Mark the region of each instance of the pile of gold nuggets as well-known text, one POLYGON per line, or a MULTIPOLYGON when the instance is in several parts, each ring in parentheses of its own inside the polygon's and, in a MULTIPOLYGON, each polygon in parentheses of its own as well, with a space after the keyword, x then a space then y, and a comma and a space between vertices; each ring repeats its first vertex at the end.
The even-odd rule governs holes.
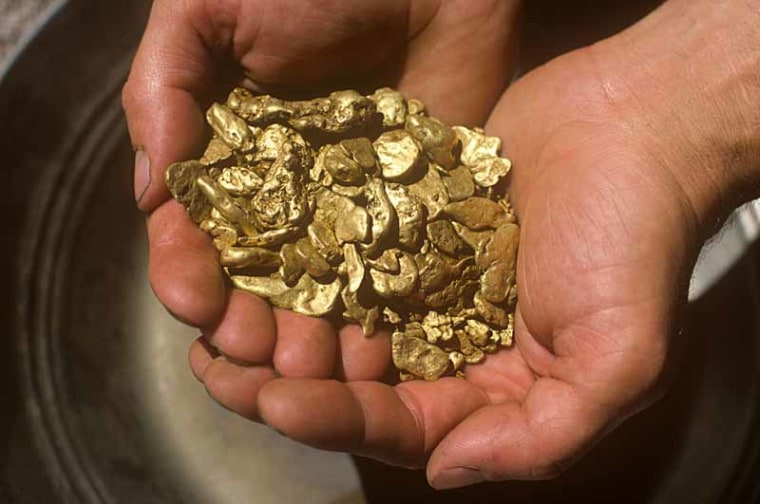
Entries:
POLYGON ((501 141, 477 128, 450 127, 427 115, 422 104, 386 87, 366 97, 350 89, 307 101, 287 101, 235 88, 224 105, 214 103, 206 114, 214 135, 201 159, 171 164, 165 178, 173 197, 186 207, 191 218, 212 237, 219 254, 219 260, 235 286, 268 300, 272 305, 310 316, 341 316, 347 321, 360 324, 366 336, 371 336, 382 322, 392 327, 392 358, 403 379, 434 380, 447 375, 462 376, 464 365, 482 362, 486 354, 512 344, 516 297, 515 264, 520 231, 508 199, 497 195, 497 186, 510 170, 510 161, 499 156, 501 141))

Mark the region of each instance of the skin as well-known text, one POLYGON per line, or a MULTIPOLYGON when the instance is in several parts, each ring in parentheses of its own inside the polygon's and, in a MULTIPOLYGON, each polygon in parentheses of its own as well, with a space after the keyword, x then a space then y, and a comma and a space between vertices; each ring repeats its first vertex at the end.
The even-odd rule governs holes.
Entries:
POLYGON ((555 477, 615 426, 659 397, 678 342, 679 312, 685 301, 688 278, 700 245, 734 206, 760 192, 760 120, 756 104, 760 98, 760 1, 727 2, 672 0, 629 29, 606 40, 562 56, 529 73, 504 91, 510 72, 516 4, 505 2, 362 2, 297 2, 295 17, 264 2, 157 1, 123 96, 133 142, 144 149, 151 161, 152 184, 136 186, 140 207, 149 213, 150 279, 157 296, 174 315, 202 329, 203 335, 190 349, 190 366, 217 402, 251 419, 262 420, 292 438, 322 448, 353 452, 411 468, 426 465, 429 482, 438 489, 484 481, 555 477), (202 143, 202 108, 214 91, 203 87, 223 54, 242 65, 247 79, 266 89, 294 91, 288 76, 298 67, 302 87, 324 82, 352 85, 346 74, 365 82, 378 78, 429 104, 431 113, 451 123, 485 124, 488 133, 500 136, 514 164, 510 193, 523 228, 518 263, 519 295, 515 347, 467 369, 466 378, 387 385, 381 381, 390 361, 387 334, 365 340, 356 326, 336 328, 326 322, 274 309, 248 293, 226 290, 213 247, 158 182, 167 163, 196 155, 202 143), (371 74, 377 67, 400 69, 391 77, 371 74), (394 35, 377 39, 360 35, 373 30, 394 35))

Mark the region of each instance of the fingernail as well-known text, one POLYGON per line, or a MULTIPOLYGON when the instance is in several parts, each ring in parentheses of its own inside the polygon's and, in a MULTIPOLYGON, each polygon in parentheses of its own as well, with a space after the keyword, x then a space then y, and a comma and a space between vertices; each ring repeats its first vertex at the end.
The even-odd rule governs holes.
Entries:
POLYGON ((484 479, 479 471, 475 469, 463 467, 457 467, 443 471, 430 482, 431 486, 438 490, 462 487, 484 481, 484 479))
POLYGON ((138 206, 145 195, 151 183, 150 162, 148 155, 142 148, 138 148, 135 152, 135 160, 134 183, 135 199, 138 206))

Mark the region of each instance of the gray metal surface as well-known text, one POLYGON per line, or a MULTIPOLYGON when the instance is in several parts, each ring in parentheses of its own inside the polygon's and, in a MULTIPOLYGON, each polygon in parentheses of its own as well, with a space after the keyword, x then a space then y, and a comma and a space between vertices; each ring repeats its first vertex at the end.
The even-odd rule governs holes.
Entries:
POLYGON ((757 238, 760 233, 760 200, 753 200, 743 205, 732 214, 719 232, 707 242, 701 251, 692 276, 689 291, 689 300, 693 301, 705 294, 746 252, 749 247, 757 238))
POLYGON ((67 0, 0 0, 0 78, 12 65, 19 53, 45 23, 52 16, 65 4, 67 0))
POLYGON ((30 378, 38 387, 29 389, 44 417, 38 432, 49 463, 59 472, 68 474, 74 488, 69 500, 90 502, 191 503, 244 502, 273 504, 282 502, 351 504, 364 502, 356 469, 348 455, 322 452, 290 441, 266 427, 252 423, 217 406, 187 369, 187 348, 197 332, 174 320, 159 304, 146 281, 147 259, 143 216, 136 211, 127 190, 131 180, 128 170, 107 173, 114 166, 126 166, 131 158, 117 93, 105 93, 95 116, 88 120, 87 140, 61 174, 49 173, 48 181, 56 180, 40 192, 40 212, 29 222, 27 241, 34 262, 27 265, 21 284, 27 287, 28 352, 30 378))

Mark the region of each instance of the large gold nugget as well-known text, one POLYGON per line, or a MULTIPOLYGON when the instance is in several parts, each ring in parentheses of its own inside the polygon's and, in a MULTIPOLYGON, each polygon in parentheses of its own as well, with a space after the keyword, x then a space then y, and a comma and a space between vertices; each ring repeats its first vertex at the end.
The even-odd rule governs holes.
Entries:
POLYGON ((381 321, 393 328, 391 354, 402 379, 434 380, 447 375, 462 376, 466 365, 482 362, 486 355, 513 343, 516 290, 515 267, 520 231, 508 200, 495 195, 512 163, 498 155, 502 142, 478 129, 447 125, 426 115, 420 101, 406 99, 397 91, 383 87, 367 97, 349 89, 306 101, 288 101, 236 88, 224 104, 212 104, 206 117, 214 133, 202 158, 173 164, 166 172, 166 182, 174 198, 186 207, 191 218, 212 237, 220 262, 235 286, 268 300, 272 305, 310 316, 341 315, 347 321, 360 324, 366 336, 371 336, 381 321))

